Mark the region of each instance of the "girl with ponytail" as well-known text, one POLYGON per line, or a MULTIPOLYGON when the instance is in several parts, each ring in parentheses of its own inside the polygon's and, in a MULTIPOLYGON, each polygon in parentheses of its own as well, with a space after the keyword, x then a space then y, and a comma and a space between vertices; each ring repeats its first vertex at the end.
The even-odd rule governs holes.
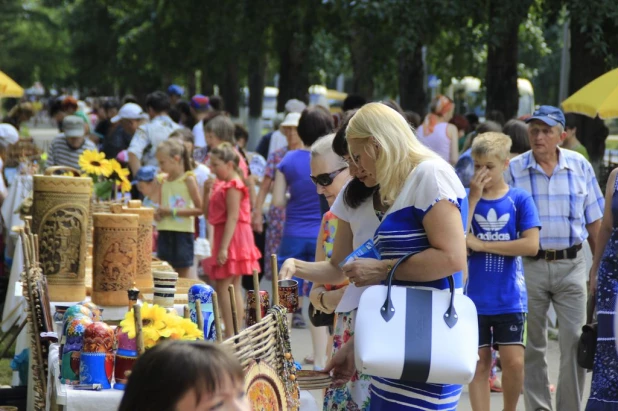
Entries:
POLYGON ((229 285, 233 283, 236 294, 235 301, 242 301, 241 288, 241 275, 252 275, 254 270, 260 271, 259 261, 261 254, 255 245, 251 224, 251 210, 249 190, 247 184, 247 180, 239 166, 240 160, 239 155, 232 145, 226 142, 219 145, 210 151, 210 166, 217 178, 216 185, 213 178, 206 181, 204 188, 204 195, 203 212, 208 221, 214 228, 214 240, 212 244, 212 256, 204 260, 204 267, 219 296, 225 327, 225 338, 233 336, 232 315, 228 289, 229 285))
POLYGON ((156 155, 161 171, 167 175, 161 180, 161 190, 160 207, 156 210, 155 217, 157 221, 158 236, 157 247, 159 258, 170 263, 181 278, 197 278, 196 273, 191 271, 194 261, 194 236, 195 226, 194 217, 200 215, 202 203, 197 182, 192 170, 192 160, 186 146, 178 139, 173 138, 160 143, 157 149, 156 155))

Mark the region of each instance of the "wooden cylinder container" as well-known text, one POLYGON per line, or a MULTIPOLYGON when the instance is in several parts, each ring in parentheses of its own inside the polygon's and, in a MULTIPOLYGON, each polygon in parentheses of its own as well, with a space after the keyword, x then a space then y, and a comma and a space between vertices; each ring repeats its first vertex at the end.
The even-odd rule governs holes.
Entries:
POLYGON ((138 238, 137 261, 137 268, 135 280, 135 285, 142 292, 150 293, 153 287, 153 279, 151 267, 152 260, 153 240, 153 229, 154 209, 149 207, 142 207, 141 200, 130 200, 127 206, 121 208, 123 213, 138 214, 138 238))
POLYGON ((128 306, 128 296, 127 291, 132 288, 136 277, 138 241, 138 215, 131 214, 94 213, 93 217, 94 229, 93 281, 92 300, 95 304, 106 306, 128 306))
POLYGON ((85 272, 87 249, 87 234, 90 203, 92 187, 92 180, 88 178, 59 176, 48 176, 34 175, 33 180, 33 232, 39 236, 39 246, 40 260, 43 272, 47 277, 50 299, 55 302, 80 301, 85 298, 85 272))

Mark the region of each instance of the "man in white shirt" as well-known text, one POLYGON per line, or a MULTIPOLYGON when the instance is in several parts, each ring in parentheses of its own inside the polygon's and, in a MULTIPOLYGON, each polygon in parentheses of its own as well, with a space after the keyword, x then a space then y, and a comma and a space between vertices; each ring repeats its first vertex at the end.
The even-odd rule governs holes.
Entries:
POLYGON ((208 115, 211 110, 208 97, 203 95, 198 94, 198 95, 193 96, 190 103, 191 111, 197 121, 192 130, 195 140, 194 149, 197 151, 206 148, 206 144, 204 132, 204 120, 208 115))
POLYGON ((158 168, 158 162, 155 155, 158 145, 163 141, 167 140, 170 134, 175 130, 181 127, 168 116, 168 111, 170 108, 170 99, 165 93, 157 91, 148 95, 146 101, 146 108, 151 121, 139 127, 134 135, 128 150, 129 154, 129 166, 134 176, 142 165, 152 165, 158 168))

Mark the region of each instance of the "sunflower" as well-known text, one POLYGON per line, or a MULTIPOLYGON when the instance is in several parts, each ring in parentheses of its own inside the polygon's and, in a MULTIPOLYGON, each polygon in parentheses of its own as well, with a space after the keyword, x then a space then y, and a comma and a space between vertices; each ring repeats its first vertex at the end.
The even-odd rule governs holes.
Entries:
POLYGON ((112 172, 110 175, 111 178, 117 180, 128 179, 130 172, 127 168, 123 168, 121 164, 115 159, 110 159, 109 162, 111 166, 112 170, 112 172))
POLYGON ((85 150, 82 154, 79 159, 79 164, 83 171, 88 174, 98 175, 102 175, 108 177, 112 172, 112 166, 110 162, 105 159, 105 154, 99 152, 95 150, 85 150))
POLYGON ((132 187, 132 186, 131 182, 127 179, 124 178, 120 180, 116 180, 116 186, 119 187, 121 192, 124 193, 131 191, 132 187))

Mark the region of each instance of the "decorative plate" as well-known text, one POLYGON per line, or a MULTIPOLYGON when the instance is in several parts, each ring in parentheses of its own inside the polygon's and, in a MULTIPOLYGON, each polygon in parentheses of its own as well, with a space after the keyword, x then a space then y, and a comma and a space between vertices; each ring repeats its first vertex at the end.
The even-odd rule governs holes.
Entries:
POLYGON ((253 363, 249 366, 245 375, 245 388, 252 410, 257 411, 288 411, 287 401, 285 395, 285 389, 275 369, 263 361, 253 363))

